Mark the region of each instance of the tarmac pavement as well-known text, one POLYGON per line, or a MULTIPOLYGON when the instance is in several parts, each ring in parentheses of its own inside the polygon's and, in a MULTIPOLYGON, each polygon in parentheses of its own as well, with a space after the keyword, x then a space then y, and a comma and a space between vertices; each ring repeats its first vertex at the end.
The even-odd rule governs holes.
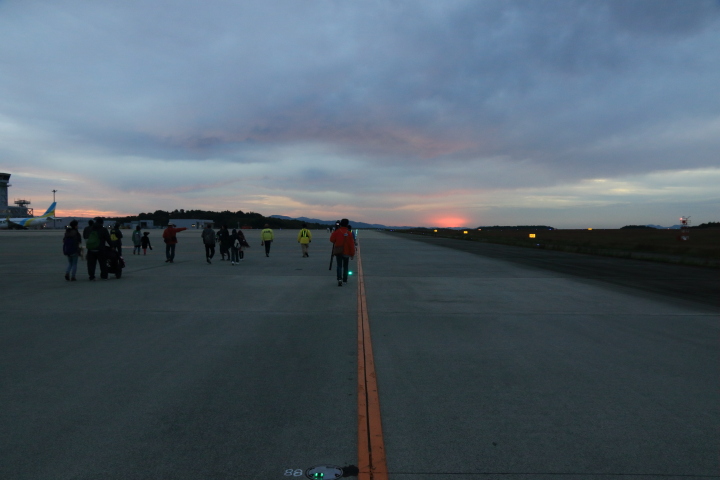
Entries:
MULTIPOLYGON (((494 247, 490 256, 414 241, 406 235, 362 234, 364 276, 379 386, 388 469, 393 479, 480 478, 542 479, 548 478, 599 479, 632 475, 636 478, 718 478, 720 471, 718 460, 719 392, 718 308, 710 305, 619 285, 611 279, 595 258, 570 254, 564 261, 577 267, 571 275, 510 260, 524 255, 519 247, 504 247, 504 258, 494 247), (581 268, 584 261, 592 262, 593 269, 581 268), (578 276, 577 269, 590 273, 578 276)), ((658 265, 639 261, 633 268, 657 271, 658 265)), ((613 272, 617 259, 603 259, 613 272)), ((660 265, 674 272, 676 266, 660 265)))
MULTIPOLYGON (((264 256, 257 230, 245 232, 252 247, 237 267, 215 259, 207 266, 198 231, 180 232, 175 263, 166 264, 160 230, 151 230, 155 250, 138 258, 126 246, 124 278, 90 282, 81 262, 77 282, 65 282, 60 231, 0 232, 0 407, 0 479, 259 479, 306 478, 298 473, 317 464, 357 465, 357 278, 338 288, 333 271, 328 271, 330 247, 326 232, 315 231, 309 258, 302 258, 295 231, 278 231, 269 259, 264 256)), ((720 424, 718 308, 704 301, 673 301, 671 295, 515 262, 503 258, 465 252, 372 231, 360 231, 360 247, 390 479, 491 479, 720 478, 718 428, 720 424)))
POLYGON ((174 264, 165 263, 160 230, 150 231, 154 249, 145 256, 132 256, 132 246, 123 249, 127 265, 122 278, 90 282, 81 263, 77 283, 63 280, 65 261, 61 254, 61 232, 0 232, 0 299, 4 307, 0 327, 0 479, 180 479, 289 478, 284 474, 324 463, 348 465, 356 462, 357 401, 356 396, 356 288, 337 288, 334 273, 327 270, 331 246, 322 231, 311 245, 309 258, 302 258, 295 232, 279 232, 268 259, 260 245, 259 230, 245 233, 252 246, 238 266, 220 260, 219 252, 209 266, 205 261, 199 231, 181 231, 174 264))

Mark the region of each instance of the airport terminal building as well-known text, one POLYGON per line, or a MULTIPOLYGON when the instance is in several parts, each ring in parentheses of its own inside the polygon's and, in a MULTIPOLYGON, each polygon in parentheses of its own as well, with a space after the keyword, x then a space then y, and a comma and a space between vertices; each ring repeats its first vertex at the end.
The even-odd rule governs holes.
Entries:
POLYGON ((213 227, 214 222, 212 220, 200 219, 170 219, 170 223, 172 223, 177 226, 175 227, 182 228, 201 230, 204 229, 207 224, 213 227))

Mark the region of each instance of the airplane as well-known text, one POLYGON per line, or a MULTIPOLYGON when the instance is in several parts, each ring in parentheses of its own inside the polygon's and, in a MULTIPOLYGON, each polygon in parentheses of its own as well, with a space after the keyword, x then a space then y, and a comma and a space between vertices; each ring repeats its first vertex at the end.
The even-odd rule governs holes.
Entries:
POLYGON ((56 202, 53 202, 44 214, 38 217, 20 218, 10 218, 8 214, 7 219, 0 219, 0 229, 27 229, 30 227, 42 227, 48 220, 52 220, 55 216, 56 202))

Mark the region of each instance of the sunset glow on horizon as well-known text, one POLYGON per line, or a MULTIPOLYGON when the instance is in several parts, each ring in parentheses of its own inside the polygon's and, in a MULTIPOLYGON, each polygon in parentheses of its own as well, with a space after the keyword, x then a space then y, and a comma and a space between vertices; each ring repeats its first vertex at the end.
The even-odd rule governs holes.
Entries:
POLYGON ((464 218, 460 217, 437 217, 431 219, 429 223, 433 226, 444 228, 450 228, 467 227, 468 220, 464 218))
POLYGON ((89 210, 56 210, 56 214, 58 218, 86 218, 105 217, 103 218, 112 217, 119 217, 134 216, 138 213, 132 214, 128 214, 109 211, 89 210))

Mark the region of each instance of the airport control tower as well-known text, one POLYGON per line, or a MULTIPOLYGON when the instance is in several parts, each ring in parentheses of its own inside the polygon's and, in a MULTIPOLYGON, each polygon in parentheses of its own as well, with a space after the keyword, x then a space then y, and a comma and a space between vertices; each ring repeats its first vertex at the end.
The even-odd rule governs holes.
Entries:
POLYGON ((8 205, 8 187, 10 187, 9 180, 12 174, 6 173, 0 173, 0 216, 4 217, 7 215, 14 217, 31 217, 33 214, 33 209, 27 207, 32 203, 28 200, 18 200, 14 202, 17 206, 12 206, 8 205))
POLYGON ((8 204, 8 187, 10 186, 9 181, 11 174, 5 173, 0 173, 0 210, 7 210, 8 204))

